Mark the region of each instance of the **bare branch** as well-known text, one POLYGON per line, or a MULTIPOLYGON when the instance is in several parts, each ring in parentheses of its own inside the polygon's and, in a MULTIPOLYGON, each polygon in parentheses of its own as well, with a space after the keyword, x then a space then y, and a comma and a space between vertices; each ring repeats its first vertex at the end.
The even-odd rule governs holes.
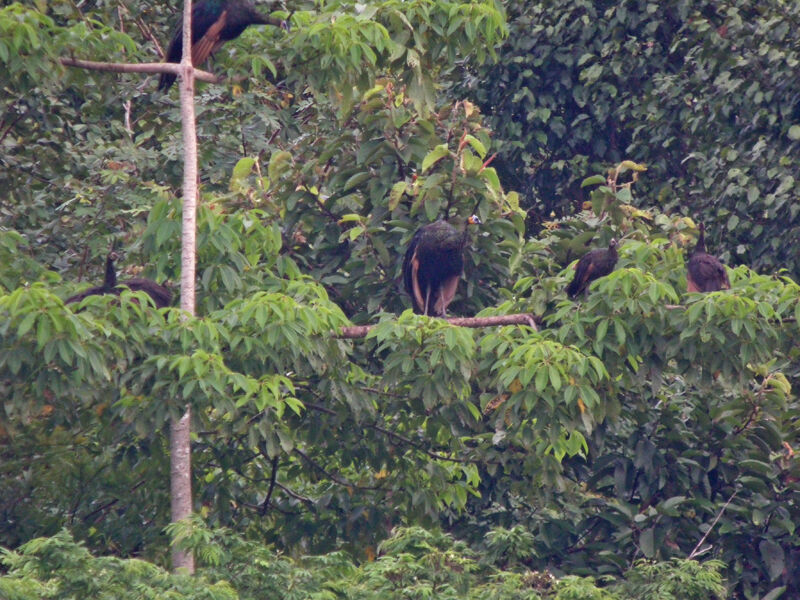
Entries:
POLYGON ((277 476, 279 460, 278 455, 272 459, 271 464, 270 484, 265 498, 260 508, 261 517, 265 515, 268 509, 270 502, 277 480, 277 476))
POLYGON ((305 453, 295 447, 293 451, 315 469, 334 482, 338 484, 349 488, 365 490, 372 490, 381 489, 381 486, 363 486, 357 485, 342 479, 331 473, 325 469, 305 453))
POLYGON ((706 532, 695 547, 688 557, 689 560, 694 559, 700 552, 702 545, 721 517, 725 510, 736 496, 739 491, 734 491, 733 493, 721 508, 720 510, 706 532))
MULTIPOLYGON (((450 323, 456 326, 462 327, 477 328, 507 325, 527 325, 538 331, 536 323, 537 317, 534 315, 526 313, 483 317, 454 317, 445 319, 450 323)), ((374 325, 358 326, 342 327, 339 333, 336 337, 346 339, 353 339, 365 337, 374 325)))
POLYGON ((287 495, 300 501, 307 505, 312 509, 314 508, 314 502, 311 498, 303 496, 292 490, 286 486, 278 482, 276 486, 284 491, 287 495))
MULTIPOLYGON (((60 63, 66 66, 81 68, 91 70, 126 73, 171 73, 178 76, 183 72, 180 63, 157 62, 153 63, 118 63, 90 61, 65 57, 58 59, 60 63)), ((201 81, 212 83, 219 83, 222 79, 209 72, 198 69, 194 69, 194 77, 201 81)))
POLYGON ((437 460, 466 464, 482 464, 483 461, 464 459, 458 458, 437 453, 432 451, 404 436, 395 432, 380 426, 372 424, 372 425, 367 424, 365 426, 375 430, 416 449, 422 452, 428 456, 437 460))

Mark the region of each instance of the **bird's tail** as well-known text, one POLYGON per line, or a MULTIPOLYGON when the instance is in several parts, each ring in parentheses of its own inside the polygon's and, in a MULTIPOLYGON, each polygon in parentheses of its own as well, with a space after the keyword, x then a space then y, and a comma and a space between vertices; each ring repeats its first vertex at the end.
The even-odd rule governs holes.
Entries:
POLYGON ((169 73, 161 73, 157 90, 167 92, 174 82, 176 78, 175 74, 169 73))

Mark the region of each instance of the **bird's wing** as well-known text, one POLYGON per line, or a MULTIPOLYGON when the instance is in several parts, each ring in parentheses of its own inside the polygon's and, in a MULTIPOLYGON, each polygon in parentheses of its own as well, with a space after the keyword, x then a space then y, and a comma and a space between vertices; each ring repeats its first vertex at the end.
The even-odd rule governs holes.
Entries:
POLYGON ((411 263, 411 274, 410 272, 413 293, 412 296, 412 301, 416 306, 418 312, 422 313, 426 312, 426 302, 421 289, 419 281, 419 260, 415 253, 411 263))
POLYGON ((413 236, 410 242, 404 257, 402 269, 404 284, 406 291, 411 298, 413 307, 416 312, 422 312, 424 308, 424 299, 418 282, 419 260, 417 256, 417 248, 421 234, 418 230, 413 236))
POLYGON ((120 286, 126 286, 132 291, 143 291, 149 295, 158 308, 162 308, 171 305, 172 293, 168 288, 151 280, 144 278, 133 278, 120 282, 120 286))
POLYGON ((567 290, 568 295, 575 296, 582 292, 591 279, 591 276, 595 268, 593 257, 591 253, 582 257, 577 263, 575 275, 567 290))
POLYGON ((192 48, 192 60, 193 66, 197 67, 203 64, 208 58, 218 47, 220 43, 220 34, 226 23, 227 17, 227 10, 223 10, 215 21, 211 23, 201 38, 193 43, 192 48))
MULTIPOLYGON (((228 11, 224 10, 218 15, 214 15, 209 6, 201 2, 193 5, 192 12, 192 60, 193 66, 198 67, 203 64, 208 57, 218 47, 220 34, 225 25, 228 11)), ((164 62, 179 63, 182 58, 182 44, 183 32, 182 21, 179 21, 167 50, 164 62)), ((161 73, 158 89, 166 90, 172 85, 176 78, 175 74, 167 73, 161 73)))
POLYGON ((725 268, 717 258, 705 253, 698 253, 691 258, 688 265, 688 270, 687 281, 691 281, 691 286, 697 289, 692 289, 687 286, 688 291, 715 291, 721 289, 729 289, 730 285, 725 268))
POLYGON ((691 268, 690 268, 687 274, 687 292, 700 292, 701 290, 699 285, 694 279, 692 275, 691 268))

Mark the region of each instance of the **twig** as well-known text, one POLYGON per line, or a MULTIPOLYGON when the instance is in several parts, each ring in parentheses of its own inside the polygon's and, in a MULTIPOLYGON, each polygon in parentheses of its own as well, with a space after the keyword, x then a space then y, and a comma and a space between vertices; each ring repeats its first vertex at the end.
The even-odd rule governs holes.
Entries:
POLYGON ((1 143, 16 124, 18 122, 25 116, 26 112, 20 112, 11 122, 5 130, 0 137, 0 141, 1 143))
POLYGON ((260 508, 260 513, 262 517, 266 514, 277 480, 277 474, 279 457, 277 456, 272 459, 271 465, 272 467, 270 478, 270 484, 265 498, 260 508))
POLYGON ((136 18, 134 21, 137 26, 144 37, 153 43, 156 48, 157 53, 162 59, 166 56, 160 44, 157 39, 153 34, 151 29, 143 22, 141 18, 136 18))
POLYGON ((303 496, 294 491, 282 484, 276 481, 276 486, 283 490, 287 495, 300 501, 306 504, 313 509, 314 507, 314 502, 311 498, 303 496))
POLYGON ((133 132, 131 124, 131 111, 132 103, 130 99, 123 102, 124 114, 125 129, 129 136, 133 137, 133 132))
POLYGON ((721 517, 725 510, 735 497, 739 491, 734 491, 728 500, 727 500, 718 513, 708 529, 688 557, 691 561, 695 556, 699 554, 702 545, 721 517))
MULTIPOLYGON (((455 326, 473 328, 507 325, 527 325, 538 331, 536 323, 537 316, 527 313, 520 313, 516 314, 482 317, 456 317, 444 319, 455 326)), ((356 326, 342 327, 339 334, 334 337, 345 339, 353 339, 365 337, 374 325, 365 325, 363 326, 356 326)))
POLYGON ((320 472, 335 483, 350 488, 364 490, 372 490, 381 489, 381 486, 362 486, 354 484, 340 478, 329 472, 312 459, 307 454, 296 448, 293 451, 302 458, 315 469, 320 472))
POLYGON ((420 451, 432 458, 439 460, 465 464, 482 464, 482 461, 457 458, 440 454, 432 451, 404 436, 390 430, 377 425, 371 425, 367 424, 365 426, 375 430, 395 439, 420 451))

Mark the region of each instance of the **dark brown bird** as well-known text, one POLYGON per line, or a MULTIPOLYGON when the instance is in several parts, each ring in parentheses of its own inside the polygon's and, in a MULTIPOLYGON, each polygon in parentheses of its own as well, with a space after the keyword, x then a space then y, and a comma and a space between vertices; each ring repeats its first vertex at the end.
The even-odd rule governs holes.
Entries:
POLYGON ((110 294, 119 296, 126 287, 132 291, 143 291, 149 295, 159 309, 170 305, 172 298, 170 290, 164 286, 145 278, 133 278, 117 282, 114 260, 119 257, 112 251, 107 255, 105 275, 103 284, 88 289, 67 299, 66 304, 78 302, 89 296, 110 294))
POLYGON ((440 220, 421 227, 415 233, 405 254, 403 265, 403 275, 406 292, 410 295, 414 312, 430 316, 444 317, 448 306, 453 299, 464 267, 464 249, 469 238, 468 225, 478 225, 482 223, 475 214, 467 219, 462 232, 458 230, 444 220, 440 220))
POLYGON ((724 265, 715 257, 707 253, 704 239, 705 228, 702 222, 699 226, 700 233, 695 247, 688 260, 687 288, 688 292, 704 292, 717 291, 723 289, 730 289, 730 282, 724 265))
POLYGON ((591 282, 612 272, 618 259, 617 246, 617 241, 612 238, 607 249, 594 249, 585 254, 578 262, 575 268, 575 274, 573 279, 566 289, 568 296, 573 299, 583 292, 588 291, 588 287, 591 282))
MULTIPOLYGON (((287 28, 286 22, 260 13, 249 0, 203 0, 192 5, 192 65, 199 68, 224 42, 237 38, 249 25, 272 25, 287 28)), ((182 17, 167 50, 165 62, 180 63, 182 56, 182 17)), ((161 73, 158 90, 168 90, 177 77, 170 73, 161 73)))

